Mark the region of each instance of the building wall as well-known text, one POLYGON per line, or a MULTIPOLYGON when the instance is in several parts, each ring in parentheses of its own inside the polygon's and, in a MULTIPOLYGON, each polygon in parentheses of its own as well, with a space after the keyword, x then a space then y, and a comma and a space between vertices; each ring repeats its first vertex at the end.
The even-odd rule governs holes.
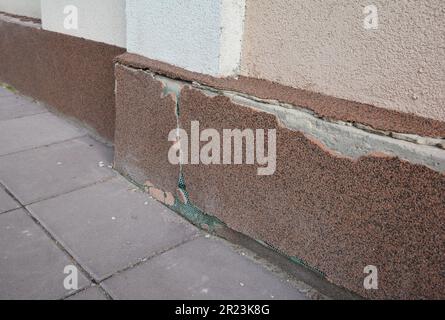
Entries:
POLYGON ((121 48, 93 41, 40 29, 40 24, 26 23, 17 19, 5 19, 0 14, 0 81, 11 85, 20 92, 43 102, 53 109, 77 121, 90 128, 95 134, 108 141, 113 141, 115 116, 114 83, 114 69, 113 59, 126 50, 121 48))
POLYGON ((40 0, 0 0, 0 11, 6 12, 12 14, 30 17, 35 18, 41 18, 40 0))
MULTIPOLYGON (((445 226, 445 150, 435 145, 426 145, 427 140, 412 142, 369 132, 346 123, 318 117, 289 105, 285 108, 273 100, 258 101, 257 97, 222 89, 227 79, 201 78, 194 73, 185 74, 182 70, 166 68, 149 60, 126 53, 117 58, 116 73, 116 105, 115 168, 141 185, 145 184, 152 196, 165 203, 175 195, 177 199, 173 208, 198 225, 218 232, 213 217, 237 231, 268 244, 283 253, 317 270, 330 281, 368 298, 417 299, 443 299, 445 295, 445 279, 443 273, 445 243, 442 230, 445 226), (268 176, 258 176, 258 165, 244 164, 231 165, 205 164, 186 164, 173 166, 168 157, 168 151, 174 144, 166 139, 169 131, 181 129, 190 135, 192 121, 198 121, 200 129, 213 128, 221 138, 227 128, 276 130, 276 171, 268 176), (378 290, 367 290, 362 286, 365 277, 364 268, 370 265, 378 267, 378 290)), ((191 156, 190 140, 182 150, 191 156)), ((217 154, 225 154, 220 142, 217 154)), ((208 143, 202 140, 199 147, 203 147, 208 143)))
POLYGON ((348 0, 278 0, 274 1, 262 0, 247 0, 245 28, 242 58, 242 75, 266 79, 290 86, 322 93, 333 96, 444 121, 445 117, 445 80, 444 76, 445 68, 445 21, 444 17, 445 5, 442 0, 403 1, 369 0, 352 1, 348 0), (373 3, 378 9, 379 26, 377 30, 364 29, 364 21, 367 14, 363 14, 363 8, 373 3))
POLYGON ((126 44, 125 0, 97 0, 93 1, 85 0, 42 0, 42 27, 46 30, 62 33, 109 44, 125 48, 126 44), (73 5, 77 7, 78 11, 78 29, 66 29, 64 26, 64 21, 67 15, 64 12, 64 8, 69 5, 73 5))
POLYGON ((57 111, 80 122, 114 145, 116 169, 141 185, 145 185, 153 196, 208 230, 221 221, 236 231, 268 244, 287 256, 316 270, 331 282, 368 298, 445 298, 445 281, 443 274, 445 244, 443 240, 445 201, 445 126, 443 104, 444 78, 442 8, 439 1, 373 1, 379 11, 379 30, 363 29, 363 2, 340 0, 275 0, 247 0, 247 12, 243 0, 191 0, 187 1, 121 0, 42 0, 42 24, 0 14, 0 81, 10 84, 22 93, 44 102, 57 111), (199 121, 201 128, 214 128, 221 136, 226 128, 276 130, 276 169, 271 176, 257 176, 258 165, 173 165, 167 157, 173 142, 168 140, 170 130, 191 132, 191 121, 199 121), (371 263, 379 269, 379 290, 364 290, 363 285, 363 268, 371 263), (63 9, 68 3, 78 7, 79 30, 65 30, 63 9), (126 44, 130 53, 124 53, 126 44))

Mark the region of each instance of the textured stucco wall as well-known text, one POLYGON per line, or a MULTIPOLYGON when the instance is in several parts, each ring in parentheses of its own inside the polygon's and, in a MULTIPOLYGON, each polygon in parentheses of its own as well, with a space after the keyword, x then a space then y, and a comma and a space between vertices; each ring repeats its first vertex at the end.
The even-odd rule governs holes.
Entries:
POLYGON ((274 1, 262 0, 247 0, 245 28, 242 58, 242 74, 254 77, 263 78, 290 86, 319 92, 338 97, 445 121, 445 18, 445 2, 441 0, 374 0, 370 1, 330 0, 278 0, 274 1), (363 7, 372 4, 377 5, 380 28, 376 30, 366 30, 362 24, 366 16, 363 12, 363 7))
POLYGON ((187 1, 177 0, 162 1, 154 0, 127 0, 127 48, 129 52, 165 62, 193 71, 213 75, 232 75, 238 71, 241 51, 241 45, 245 3, 244 0, 191 0, 187 1))
POLYGON ((30 17, 35 18, 40 18, 41 16, 40 4, 40 0, 0 0, 0 11, 12 14, 30 17))
POLYGON ((93 1, 87 0, 42 0, 42 25, 43 29, 75 36, 126 48, 126 42, 125 0, 97 0, 93 1), (78 29, 65 29, 64 22, 66 15, 63 8, 68 5, 75 5, 78 9, 78 29))

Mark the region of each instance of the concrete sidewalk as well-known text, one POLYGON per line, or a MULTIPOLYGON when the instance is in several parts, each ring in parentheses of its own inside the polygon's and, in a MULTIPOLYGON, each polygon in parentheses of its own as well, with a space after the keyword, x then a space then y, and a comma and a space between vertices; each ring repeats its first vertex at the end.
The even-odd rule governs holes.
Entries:
POLYGON ((87 132, 50 113, 40 104, 0 87, 0 299, 270 299, 306 299, 315 294, 313 290, 282 272, 273 271, 255 259, 253 253, 201 231, 135 187, 112 169, 113 150, 88 136, 87 132), (79 271, 78 290, 64 289, 64 267, 73 264, 79 271))

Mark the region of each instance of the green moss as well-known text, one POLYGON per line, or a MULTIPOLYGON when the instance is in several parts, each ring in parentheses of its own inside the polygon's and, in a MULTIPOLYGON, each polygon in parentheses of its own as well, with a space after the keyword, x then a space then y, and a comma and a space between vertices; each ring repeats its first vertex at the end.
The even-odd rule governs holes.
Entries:
POLYGON ((18 91, 12 86, 8 84, 4 83, 0 83, 0 87, 2 87, 12 92, 13 93, 17 93, 18 91))
POLYGON ((190 202, 188 193, 182 175, 181 176, 178 185, 187 200, 185 204, 180 201, 176 196, 175 199, 175 204, 169 208, 177 212, 186 219, 195 225, 201 228, 212 232, 219 226, 224 225, 224 223, 215 217, 209 215, 205 213, 190 202))

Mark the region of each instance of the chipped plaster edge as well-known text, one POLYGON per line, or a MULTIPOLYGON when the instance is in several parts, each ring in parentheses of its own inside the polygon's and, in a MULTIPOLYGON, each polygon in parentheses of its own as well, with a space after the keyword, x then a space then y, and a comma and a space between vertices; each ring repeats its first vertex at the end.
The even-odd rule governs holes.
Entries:
MULTIPOLYGON (((400 159, 411 163, 425 166, 441 174, 445 174, 445 139, 438 139, 419 136, 411 134, 409 135, 392 132, 380 132, 376 130, 368 130, 368 126, 340 121, 336 121, 319 117, 315 113, 302 108, 286 104, 281 104, 276 101, 264 100, 233 91, 219 90, 194 82, 190 82, 169 78, 151 71, 127 66, 117 63, 127 69, 144 72, 162 83, 165 92, 172 93, 179 102, 180 92, 185 85, 198 90, 211 98, 219 95, 227 97, 235 104, 274 115, 280 124, 293 131, 301 132, 311 141, 319 142, 335 156, 348 158, 354 161, 361 157, 382 154, 400 159)), ((180 107, 178 102, 178 112, 180 107)))

